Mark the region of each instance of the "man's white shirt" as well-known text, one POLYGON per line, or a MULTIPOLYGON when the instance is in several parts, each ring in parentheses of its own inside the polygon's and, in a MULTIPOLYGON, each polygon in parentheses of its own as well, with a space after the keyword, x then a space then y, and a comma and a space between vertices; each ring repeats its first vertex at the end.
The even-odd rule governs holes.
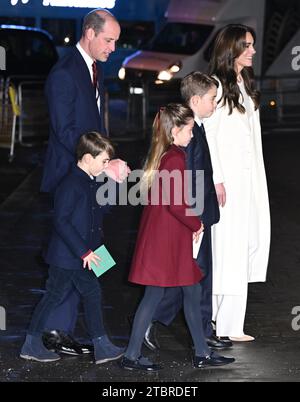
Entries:
MULTIPOLYGON (((93 82, 93 72, 92 65, 94 61, 85 51, 81 46, 79 42, 75 45, 82 56, 88 68, 90 74, 91 80, 92 84, 93 82)), ((97 101, 97 105, 100 113, 100 98, 99 89, 97 86, 96 90, 96 94, 95 94, 97 101)))

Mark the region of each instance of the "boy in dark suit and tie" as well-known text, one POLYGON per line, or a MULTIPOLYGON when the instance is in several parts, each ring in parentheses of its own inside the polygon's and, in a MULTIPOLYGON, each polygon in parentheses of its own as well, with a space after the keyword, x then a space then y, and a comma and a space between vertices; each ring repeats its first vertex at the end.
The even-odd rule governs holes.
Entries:
POLYGON ((45 261, 50 265, 49 276, 46 286, 46 292, 34 312, 25 342, 22 348, 20 356, 25 359, 46 362, 58 360, 61 356, 46 349, 42 341, 42 335, 49 315, 54 308, 61 303, 67 293, 74 286, 82 298, 88 330, 93 342, 95 360, 97 364, 117 359, 122 356, 124 350, 112 344, 107 336, 103 324, 101 306, 101 290, 97 277, 91 270, 91 263, 101 264, 100 258, 92 251, 100 246, 103 238, 102 223, 105 208, 97 203, 96 194, 99 186, 94 180, 107 166, 113 153, 113 148, 110 141, 96 132, 90 132, 82 135, 76 148, 77 164, 73 165, 68 173, 62 180, 55 191, 54 210, 54 226, 45 261))
MULTIPOLYGON (((203 237, 197 259, 197 262, 205 275, 204 279, 200 283, 202 290, 201 308, 203 328, 205 333, 208 346, 222 349, 233 345, 228 339, 221 339, 216 337, 213 333, 212 322, 212 257, 211 234, 211 226, 219 221, 220 216, 218 202, 213 181, 213 173, 209 149, 203 124, 203 119, 210 117, 214 112, 217 105, 216 100, 218 83, 215 79, 200 72, 193 72, 185 77, 181 83, 181 94, 184 101, 194 111, 195 123, 193 130, 193 137, 186 150, 187 156, 187 169, 192 172, 192 194, 195 199, 199 193, 199 188, 196 192, 197 175, 197 171, 204 171, 204 206, 203 211, 200 216, 205 228, 203 237)), ((182 306, 182 297, 180 289, 172 288, 168 289, 164 298, 154 316, 154 320, 147 330, 144 340, 144 344, 152 350, 154 350, 159 347, 155 334, 154 322, 157 321, 167 325, 171 323, 182 306)))

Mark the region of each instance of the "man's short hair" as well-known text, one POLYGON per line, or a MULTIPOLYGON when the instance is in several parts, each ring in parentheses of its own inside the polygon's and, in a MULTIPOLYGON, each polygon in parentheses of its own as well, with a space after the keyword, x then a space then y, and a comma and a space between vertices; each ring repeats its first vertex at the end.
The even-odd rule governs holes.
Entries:
POLYGON ((97 36, 99 32, 103 31, 103 27, 107 19, 112 19, 116 21, 117 23, 117 20, 114 15, 110 12, 108 10, 99 8, 91 11, 84 18, 82 28, 82 37, 85 36, 86 31, 90 28, 92 28, 97 36))
POLYGON ((114 153, 114 149, 109 139, 103 136, 100 133, 93 131, 85 133, 81 136, 77 145, 76 149, 76 153, 77 161, 81 160, 85 154, 91 154, 94 158, 102 152, 106 151, 109 157, 112 158, 114 153))
POLYGON ((182 79, 181 84, 180 91, 181 89, 181 95, 185 103, 189 103, 191 98, 196 95, 201 96, 205 95, 214 85, 218 88, 219 84, 217 80, 210 76, 199 71, 197 71, 189 74, 182 79))

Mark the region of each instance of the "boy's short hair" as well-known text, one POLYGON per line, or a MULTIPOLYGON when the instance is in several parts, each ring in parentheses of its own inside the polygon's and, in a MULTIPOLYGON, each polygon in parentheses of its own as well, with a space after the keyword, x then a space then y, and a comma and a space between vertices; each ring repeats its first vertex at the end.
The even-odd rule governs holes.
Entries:
POLYGON ((185 103, 189 103, 191 98, 196 95, 201 96, 205 95, 214 85, 218 88, 219 84, 217 80, 210 76, 199 71, 197 71, 189 74, 182 79, 181 84, 180 91, 181 89, 181 95, 185 103))
POLYGON ((103 136, 100 133, 93 131, 85 133, 81 136, 78 142, 76 149, 76 153, 77 161, 81 160, 85 154, 91 154, 94 158, 102 152, 106 151, 110 159, 114 153, 114 149, 109 139, 103 136))

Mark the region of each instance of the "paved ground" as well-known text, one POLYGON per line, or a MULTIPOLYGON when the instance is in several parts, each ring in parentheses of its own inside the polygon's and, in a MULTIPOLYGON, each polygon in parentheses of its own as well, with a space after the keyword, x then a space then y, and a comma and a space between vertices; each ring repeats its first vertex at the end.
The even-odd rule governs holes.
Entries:
MULTIPOLYGON (((93 364, 91 356, 63 357, 60 361, 49 364, 26 362, 18 357, 33 308, 41 296, 48 268, 42 264, 40 252, 47 242, 50 224, 49 203, 46 197, 38 194, 43 148, 18 149, 15 165, 7 165, 1 150, 0 177, 0 265, 0 305, 6 308, 6 330, 0 330, 0 381, 74 381, 105 382, 190 381, 194 382, 211 381, 300 381, 300 333, 292 329, 291 323, 294 317, 291 313, 294 306, 300 306, 300 272, 299 268, 300 258, 299 236, 300 232, 299 152, 300 146, 300 132, 290 133, 269 134, 264 137, 264 148, 270 195, 272 218, 272 244, 267 284, 251 284, 246 324, 247 333, 256 336, 256 341, 249 344, 235 344, 231 351, 225 354, 236 357, 236 364, 223 368, 196 370, 191 367, 190 339, 181 314, 169 328, 159 327, 161 350, 158 354, 145 353, 164 364, 165 369, 156 374, 137 374, 121 370, 115 362, 97 366, 93 364)), ((140 209, 131 207, 117 207, 106 221, 106 243, 118 262, 117 267, 101 278, 104 294, 104 314, 109 332, 116 343, 123 345, 127 343, 130 328, 126 317, 133 312, 143 289, 128 284, 126 278, 135 241, 140 209)), ((140 166, 147 146, 141 141, 122 142, 118 144, 118 155, 126 159, 133 168, 140 166)), ((77 335, 84 336, 84 325, 81 317, 78 324, 77 335)))

